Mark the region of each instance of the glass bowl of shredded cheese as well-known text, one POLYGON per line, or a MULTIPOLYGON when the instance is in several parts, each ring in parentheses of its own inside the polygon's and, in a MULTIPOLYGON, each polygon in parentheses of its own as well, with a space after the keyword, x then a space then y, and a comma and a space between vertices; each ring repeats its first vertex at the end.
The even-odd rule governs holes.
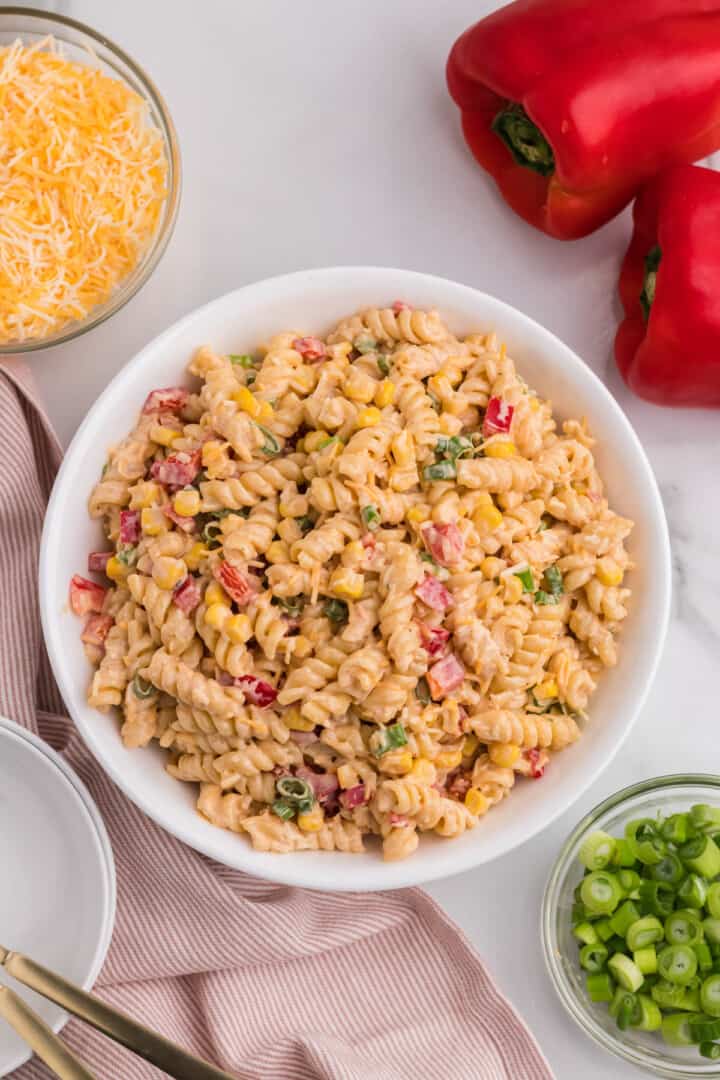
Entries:
POLYGON ((82 23, 60 16, 27 8, 0 8, 0 262, 0 354, 30 351, 67 341, 97 325, 120 309, 143 285, 157 265, 172 234, 180 198, 180 157, 174 126, 162 97, 143 70, 117 46, 82 23))

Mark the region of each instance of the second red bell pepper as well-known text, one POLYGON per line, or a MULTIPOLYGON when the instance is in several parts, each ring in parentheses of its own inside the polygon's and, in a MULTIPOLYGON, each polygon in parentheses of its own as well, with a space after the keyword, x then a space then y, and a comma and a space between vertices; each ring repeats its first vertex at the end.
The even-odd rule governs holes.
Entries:
POLYGON ((450 93, 461 109, 464 135, 476 159, 492 175, 510 206, 531 224, 557 238, 573 239, 590 233, 616 215, 651 177, 670 165, 695 161, 720 147, 720 0, 517 0, 474 25, 457 40, 448 58, 447 77, 450 93))
POLYGON ((620 291, 626 317, 618 331, 615 344, 616 361, 624 380, 638 395, 656 404, 701 407, 720 407, 720 173, 697 166, 678 166, 660 175, 642 191, 634 206, 634 233, 621 270, 620 291))

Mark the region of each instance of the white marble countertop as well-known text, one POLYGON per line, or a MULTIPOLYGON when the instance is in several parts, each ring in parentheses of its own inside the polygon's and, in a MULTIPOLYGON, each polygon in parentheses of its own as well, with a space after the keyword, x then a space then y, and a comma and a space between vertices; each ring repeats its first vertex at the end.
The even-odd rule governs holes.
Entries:
POLYGON ((634 780, 675 771, 718 771, 716 659, 720 636, 720 514, 716 460, 720 427, 718 413, 661 410, 634 399, 619 381, 610 355, 618 311, 615 277, 631 230, 627 213, 587 240, 565 245, 544 237, 513 216, 472 161, 460 138, 457 113, 445 92, 443 70, 448 49, 461 30, 497 5, 490 0, 392 0, 336 3, 331 0, 269 0, 243 4, 233 0, 122 0, 63 0, 45 6, 87 21, 125 48, 155 79, 173 114, 183 151, 184 189, 178 226, 166 256, 149 284, 119 315, 77 342, 31 357, 52 418, 66 444, 98 392, 136 350, 187 311, 241 284, 293 269, 346 263, 394 265, 443 275, 493 293, 533 316, 573 347, 606 381, 635 426, 657 472, 670 522, 676 570, 674 612, 664 661, 648 704, 620 755, 591 790, 542 836, 493 864, 432 886, 430 891, 469 936, 500 985, 533 1029, 559 1080, 629 1080, 640 1073, 597 1050, 565 1015, 545 974, 539 946, 538 911, 546 874, 563 839, 582 813, 608 794, 634 780))

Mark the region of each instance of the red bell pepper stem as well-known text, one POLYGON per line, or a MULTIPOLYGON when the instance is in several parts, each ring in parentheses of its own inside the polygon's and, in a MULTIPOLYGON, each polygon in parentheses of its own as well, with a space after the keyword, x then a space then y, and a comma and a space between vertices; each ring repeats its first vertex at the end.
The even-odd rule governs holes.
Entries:
POLYGON ((447 61, 448 89, 461 110, 464 136, 477 161, 492 175, 509 205, 530 223, 554 237, 570 240, 590 233, 618 213, 647 181, 667 166, 697 160, 720 147, 720 0, 517 0, 470 27, 456 42, 447 61))
POLYGON ((720 408, 720 244, 720 173, 702 167, 684 165, 665 171, 642 191, 633 208, 634 231, 620 274, 620 292, 625 314, 616 336, 615 353, 619 369, 628 386, 643 399, 662 405, 720 408))

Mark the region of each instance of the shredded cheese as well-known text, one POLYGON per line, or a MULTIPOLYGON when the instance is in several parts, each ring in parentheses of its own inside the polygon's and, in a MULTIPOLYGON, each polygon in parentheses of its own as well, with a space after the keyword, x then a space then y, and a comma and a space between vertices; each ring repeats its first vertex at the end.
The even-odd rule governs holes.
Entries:
POLYGON ((149 123, 147 103, 126 85, 96 68, 65 60, 51 37, 26 48, 20 40, 0 49, 0 342, 9 343, 50 336, 74 320, 80 320, 107 298, 138 264, 153 240, 166 196, 167 162, 161 132, 149 123))

